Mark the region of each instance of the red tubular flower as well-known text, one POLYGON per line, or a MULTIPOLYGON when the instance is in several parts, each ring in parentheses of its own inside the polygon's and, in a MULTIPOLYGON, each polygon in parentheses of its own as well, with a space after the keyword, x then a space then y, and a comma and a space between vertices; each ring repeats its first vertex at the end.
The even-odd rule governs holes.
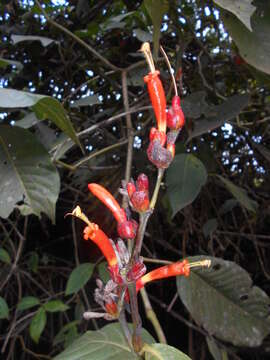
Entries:
POLYGON ((90 222, 86 215, 82 211, 78 205, 71 214, 72 215, 77 217, 84 221, 87 225, 84 230, 84 236, 83 236, 85 240, 92 240, 99 248, 108 262, 109 268, 113 278, 117 278, 119 271, 118 260, 112 243, 105 233, 99 228, 97 224, 90 222))
POLYGON ((132 220, 128 220, 125 211, 121 208, 119 204, 113 196, 102 186, 98 184, 92 183, 87 185, 89 189, 99 200, 103 202, 105 206, 111 210, 114 216, 118 223, 117 228, 118 233, 121 238, 128 239, 133 239, 135 238, 138 225, 136 221, 132 220))
POLYGON ((160 72, 156 70, 154 64, 151 52, 149 43, 146 42, 142 45, 141 50, 144 54, 148 63, 150 70, 147 76, 144 77, 144 81, 147 85, 148 91, 152 105, 154 110, 157 123, 157 127, 160 132, 166 134, 166 99, 164 89, 161 81, 159 77, 160 72))
POLYGON ((174 96, 172 100, 172 105, 170 109, 168 110, 167 115, 167 126, 172 130, 178 130, 182 128, 183 127, 185 123, 185 119, 184 114, 181 107, 180 102, 180 97, 178 96, 174 96))
POLYGON ((190 275, 190 268, 199 266, 203 266, 210 267, 211 261, 209 260, 204 260, 196 262, 190 263, 186 259, 181 262, 171 263, 173 264, 163 266, 152 271, 141 277, 136 283, 136 291, 138 291, 145 286, 146 283, 156 280, 170 277, 183 275, 187 277, 190 275))
POLYGON ((147 85, 148 91, 152 105, 154 110, 157 123, 158 130, 166 134, 166 99, 164 89, 161 81, 159 77, 160 72, 156 70, 156 71, 152 72, 148 72, 150 73, 144 77, 144 81, 147 85))
POLYGON ((85 227, 84 232, 84 239, 87 240, 92 240, 100 249, 107 261, 109 266, 114 268, 116 264, 117 266, 117 258, 113 247, 111 242, 108 237, 96 224, 92 223, 89 224, 89 225, 85 227))
POLYGON ((119 204, 113 196, 113 195, 106 190, 103 186, 102 186, 98 184, 92 183, 87 186, 94 196, 95 196, 102 202, 103 202, 106 207, 110 209, 117 222, 123 222, 127 220, 125 212, 120 206, 119 204))

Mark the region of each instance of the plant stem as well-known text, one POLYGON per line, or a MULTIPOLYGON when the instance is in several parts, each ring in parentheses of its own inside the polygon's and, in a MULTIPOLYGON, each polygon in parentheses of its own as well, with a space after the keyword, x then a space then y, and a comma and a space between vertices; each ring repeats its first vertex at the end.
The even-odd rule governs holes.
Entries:
POLYGON ((121 327, 123 331, 125 337, 128 343, 129 347, 133 350, 132 340, 130 330, 129 330, 125 314, 125 312, 124 307, 120 312, 119 317, 118 319, 121 327))
POLYGON ((140 291, 144 305, 147 319, 150 320, 154 328, 157 335, 158 339, 160 343, 167 344, 167 341, 165 335, 157 317, 156 314, 153 309, 149 299, 146 291, 143 287, 140 291))
POLYGON ((143 344, 141 336, 142 325, 140 315, 138 309, 138 305, 136 289, 136 283, 134 282, 130 284, 129 283, 128 288, 130 300, 131 314, 133 325, 133 330, 132 341, 133 347, 135 352, 139 353, 143 345, 143 344))
POLYGON ((160 169, 159 167, 158 171, 158 175, 154 191, 150 204, 150 209, 154 210, 157 201, 158 195, 162 180, 165 170, 166 169, 160 169))

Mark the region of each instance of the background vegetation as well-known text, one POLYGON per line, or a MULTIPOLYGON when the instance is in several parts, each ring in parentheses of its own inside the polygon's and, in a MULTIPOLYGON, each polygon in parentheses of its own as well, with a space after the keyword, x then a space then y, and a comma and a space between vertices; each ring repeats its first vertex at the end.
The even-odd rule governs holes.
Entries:
MULTIPOLYGON (((2 356, 6 359, 50 359, 88 329, 94 330, 105 325, 104 320, 89 322, 82 320, 82 313, 88 309, 98 309, 93 299, 96 277, 108 278, 103 259, 97 249, 82 241, 82 225, 69 218, 64 218, 77 204, 113 238, 117 233, 111 216, 87 191, 87 182, 102 183, 121 200, 118 190, 122 179, 127 178, 130 170, 135 179, 140 171, 149 175, 152 190, 157 172, 146 157, 149 130, 154 120, 143 78, 148 71, 144 58, 138 51, 143 41, 152 42, 169 102, 172 96, 172 83, 164 60, 158 53, 159 40, 167 53, 175 71, 186 118, 186 125, 177 142, 176 159, 168 171, 160 195, 157 208, 148 226, 142 255, 148 258, 176 261, 187 256, 201 255, 215 257, 215 273, 197 272, 191 280, 174 279, 149 285, 147 291, 169 343, 195 359, 261 359, 269 358, 269 278, 270 204, 269 200, 270 38, 270 6, 268 1, 183 0, 179 1, 120 1, 116 0, 42 1, 42 8, 38 1, 1 1, 0 87, 0 253, 0 335, 2 356), (251 289, 251 279, 257 285, 251 289)), ((155 337, 151 322, 144 317, 144 304, 140 302, 144 327, 155 337)), ((157 265, 148 262, 148 270, 157 265)))

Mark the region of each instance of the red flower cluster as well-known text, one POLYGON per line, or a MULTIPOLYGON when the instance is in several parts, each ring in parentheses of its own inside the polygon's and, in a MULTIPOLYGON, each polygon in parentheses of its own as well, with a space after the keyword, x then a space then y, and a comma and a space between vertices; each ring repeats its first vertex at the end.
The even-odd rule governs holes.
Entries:
POLYGON ((157 128, 152 128, 150 132, 150 143, 147 152, 148 158, 156 167, 165 169, 169 166, 175 155, 175 142, 179 132, 184 125, 185 119, 180 103, 180 97, 177 95, 173 96, 172 105, 166 113, 166 98, 162 83, 159 77, 159 71, 155 70, 154 64, 151 53, 149 43, 144 43, 141 49, 145 56, 150 68, 150 71, 148 75, 144 77, 144 80, 147 85, 150 98, 154 111, 157 123, 157 128), (167 125, 171 131, 166 135, 167 125))

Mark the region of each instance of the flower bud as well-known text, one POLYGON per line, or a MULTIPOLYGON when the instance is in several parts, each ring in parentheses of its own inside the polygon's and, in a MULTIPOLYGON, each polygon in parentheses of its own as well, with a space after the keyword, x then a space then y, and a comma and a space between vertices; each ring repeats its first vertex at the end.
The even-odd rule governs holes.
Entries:
POLYGON ((139 175, 136 181, 136 184, 137 190, 142 191, 148 191, 149 187, 149 181, 147 175, 146 175, 142 173, 142 174, 139 175))
POLYGON ((180 97, 176 96, 174 96, 172 100, 172 107, 168 110, 167 115, 167 126, 172 130, 177 130, 183 127, 185 123, 185 119, 184 114, 180 105, 180 97))
POLYGON ((147 154, 149 159, 157 168, 160 168, 167 169, 173 159, 171 152, 166 149, 162 147, 159 141, 151 141, 149 145, 147 150, 147 154))
POLYGON ((132 196, 130 200, 134 208, 137 212, 144 212, 148 210, 149 206, 149 200, 148 191, 136 191, 132 196))
POLYGON ((120 223, 120 222, 118 223, 117 230, 120 237, 124 239, 134 239, 136 236, 136 234, 138 226, 137 222, 134 220, 127 220, 125 221, 120 223))
POLYGON ((127 274, 127 280, 130 281, 136 281, 144 275, 146 271, 146 267, 142 260, 142 258, 139 258, 133 265, 131 269, 127 274))

